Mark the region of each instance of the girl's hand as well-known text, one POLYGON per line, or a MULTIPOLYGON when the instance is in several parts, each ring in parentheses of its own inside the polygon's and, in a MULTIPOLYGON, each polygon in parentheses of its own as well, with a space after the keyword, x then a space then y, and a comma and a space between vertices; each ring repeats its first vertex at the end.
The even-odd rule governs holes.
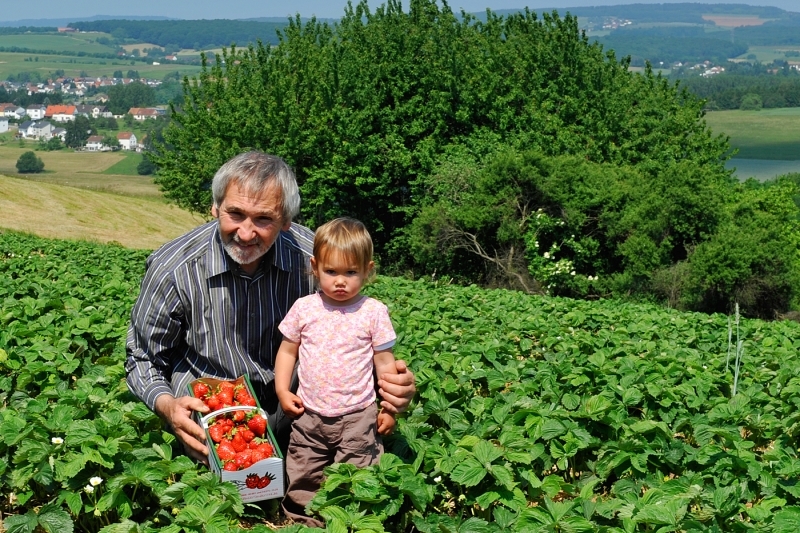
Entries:
POLYGON ((377 420, 377 431, 379 434, 384 436, 389 435, 392 433, 396 425, 395 417, 391 414, 383 410, 381 410, 378 415, 377 420))
POLYGON ((291 418, 296 418, 303 414, 304 410, 304 406, 302 401, 297 395, 287 391, 286 393, 279 395, 279 400, 284 413, 291 418))

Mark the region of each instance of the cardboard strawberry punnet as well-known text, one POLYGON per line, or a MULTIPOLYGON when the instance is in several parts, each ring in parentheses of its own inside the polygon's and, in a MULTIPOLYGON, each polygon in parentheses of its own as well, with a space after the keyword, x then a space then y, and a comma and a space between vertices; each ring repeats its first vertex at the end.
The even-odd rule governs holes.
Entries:
POLYGON ((211 378, 201 378, 189 384, 190 394, 203 400, 213 411, 197 419, 206 432, 210 467, 222 480, 234 483, 238 488, 244 502, 249 502, 282 497, 284 493, 284 471, 283 458, 267 420, 266 414, 255 399, 252 387, 246 375, 230 381, 211 378))

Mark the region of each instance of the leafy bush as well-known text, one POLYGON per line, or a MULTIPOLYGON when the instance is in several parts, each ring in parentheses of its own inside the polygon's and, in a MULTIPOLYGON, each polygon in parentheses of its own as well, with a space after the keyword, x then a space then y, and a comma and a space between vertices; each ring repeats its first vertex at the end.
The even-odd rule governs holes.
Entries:
POLYGON ((44 168, 44 162, 32 151, 26 151, 17 159, 16 166, 19 173, 40 173, 44 168))
POLYGON ((758 110, 762 109, 763 105, 762 101, 761 96, 757 94, 750 93, 743 96, 739 108, 742 110, 758 110))
POLYGON ((747 315, 771 319, 796 305, 800 294, 800 222, 793 196, 799 194, 796 185, 786 179, 770 186, 761 185, 753 180, 736 188, 736 201, 726 209, 726 220, 718 232, 705 242, 698 245, 689 258, 689 278, 683 298, 688 308, 710 312, 729 312, 737 302, 747 315))
POLYGON ((303 197, 302 219, 312 227, 342 213, 362 219, 374 234, 377 249, 387 264, 420 269, 400 237, 425 203, 426 180, 448 149, 475 137, 492 136, 507 144, 540 150, 544 155, 572 154, 594 162, 656 167, 684 160, 722 172, 727 144, 699 121, 701 102, 648 70, 643 76, 628 71, 628 65, 582 35, 576 17, 545 14, 541 17, 529 11, 480 21, 470 15, 456 16, 448 5, 431 0, 412 0, 406 13, 401 2, 389 2, 372 13, 366 0, 348 8, 336 27, 316 21, 291 20, 278 45, 226 50, 195 79, 184 83, 184 104, 173 110, 173 119, 153 157, 160 170, 157 180, 168 197, 187 209, 207 213, 212 199, 207 183, 225 160, 249 147, 283 156, 297 171, 303 197))

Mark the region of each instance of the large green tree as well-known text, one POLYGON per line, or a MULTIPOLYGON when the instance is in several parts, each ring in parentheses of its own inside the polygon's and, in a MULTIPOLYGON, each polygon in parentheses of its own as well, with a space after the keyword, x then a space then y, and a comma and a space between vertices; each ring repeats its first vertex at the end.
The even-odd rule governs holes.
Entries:
POLYGON ((41 158, 37 157, 33 151, 26 151, 17 159, 16 166, 19 173, 40 173, 44 168, 44 164, 41 158))
POLYGON ((345 214, 363 219, 374 233, 379 253, 395 250, 394 261, 412 262, 399 235, 421 207, 429 176, 447 149, 475 136, 492 135, 511 145, 536 149, 544 155, 574 154, 593 162, 637 166, 644 175, 653 175, 665 166, 683 162, 722 176, 726 140, 713 137, 701 119, 701 103, 649 71, 642 75, 629 72, 628 65, 581 35, 576 18, 526 12, 503 18, 489 13, 485 23, 464 14, 459 18, 446 6, 431 0, 412 0, 406 13, 398 0, 392 0, 371 13, 365 1, 349 8, 335 27, 313 20, 303 25, 298 18, 289 23, 276 47, 257 45, 244 50, 232 49, 218 56, 197 78, 184 82, 184 106, 174 110, 173 121, 152 158, 159 168, 158 181, 168 197, 199 213, 207 213, 211 200, 208 185, 216 169, 230 156, 251 147, 280 155, 296 168, 304 200, 302 218, 312 227, 333 216, 345 214))

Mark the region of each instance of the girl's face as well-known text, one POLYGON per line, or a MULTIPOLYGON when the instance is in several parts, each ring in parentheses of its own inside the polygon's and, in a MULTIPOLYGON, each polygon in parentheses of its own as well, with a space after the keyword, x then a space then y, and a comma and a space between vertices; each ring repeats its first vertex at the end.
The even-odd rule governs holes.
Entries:
POLYGON ((319 281, 323 300, 330 305, 345 306, 356 302, 365 280, 374 266, 374 262, 370 261, 366 270, 356 262, 340 253, 332 252, 323 255, 320 259, 312 256, 311 263, 313 272, 319 281))

